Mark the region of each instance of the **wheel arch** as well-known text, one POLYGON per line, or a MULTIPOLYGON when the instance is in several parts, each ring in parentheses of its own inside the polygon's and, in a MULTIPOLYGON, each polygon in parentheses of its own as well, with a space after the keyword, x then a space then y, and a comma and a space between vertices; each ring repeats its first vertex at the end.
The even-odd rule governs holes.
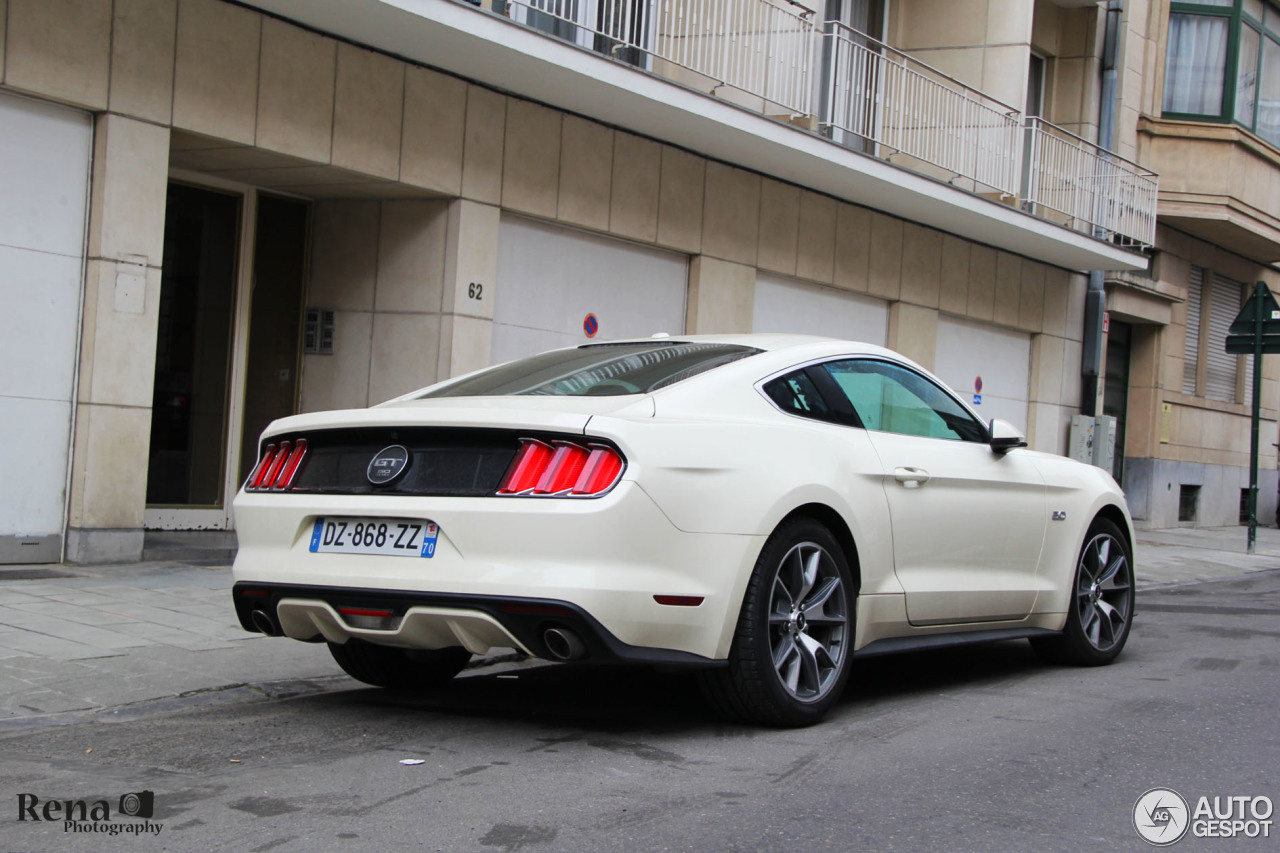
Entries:
POLYGON ((828 529, 835 538, 843 551, 853 577, 855 588, 860 594, 862 583, 861 565, 856 542, 848 525, 842 515, 830 506, 820 503, 807 503, 794 509, 778 522, 770 536, 783 526, 793 520, 804 518, 818 522, 828 529))
POLYGON ((1123 534, 1131 556, 1134 554, 1135 539, 1133 529, 1128 516, 1120 507, 1110 503, 1104 505, 1098 509, 1090 523, 1090 526, 1099 519, 1106 519, 1115 524, 1123 534))

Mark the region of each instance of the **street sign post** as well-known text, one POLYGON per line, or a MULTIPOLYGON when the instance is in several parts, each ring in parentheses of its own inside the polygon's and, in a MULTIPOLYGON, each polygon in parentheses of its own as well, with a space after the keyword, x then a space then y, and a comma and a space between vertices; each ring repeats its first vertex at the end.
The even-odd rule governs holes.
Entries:
POLYGON ((1280 306, 1264 281, 1257 281, 1254 291, 1230 326, 1225 346, 1227 354, 1253 354, 1253 373, 1250 456, 1250 481, 1248 503, 1249 520, 1247 550, 1249 554, 1255 554, 1257 523, 1260 405, 1262 378, 1262 354, 1267 353, 1280 353, 1280 306))

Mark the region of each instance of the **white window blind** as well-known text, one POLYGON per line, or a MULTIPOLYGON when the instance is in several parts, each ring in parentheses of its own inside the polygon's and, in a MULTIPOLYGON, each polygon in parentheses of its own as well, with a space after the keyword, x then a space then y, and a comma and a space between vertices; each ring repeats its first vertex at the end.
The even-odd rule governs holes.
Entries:
POLYGON ((1187 307, 1187 318, 1184 347, 1184 369, 1182 393, 1193 396, 1197 394, 1197 374, 1198 370, 1201 326, 1203 280, 1204 274, 1203 268, 1191 266, 1188 286, 1187 307))
POLYGON ((1227 402, 1237 402, 1238 357, 1225 352, 1225 344, 1229 326, 1239 312, 1242 304, 1243 284, 1215 274, 1212 279, 1209 296, 1207 350, 1204 355, 1205 361, 1205 385, 1204 394, 1206 398, 1227 402))

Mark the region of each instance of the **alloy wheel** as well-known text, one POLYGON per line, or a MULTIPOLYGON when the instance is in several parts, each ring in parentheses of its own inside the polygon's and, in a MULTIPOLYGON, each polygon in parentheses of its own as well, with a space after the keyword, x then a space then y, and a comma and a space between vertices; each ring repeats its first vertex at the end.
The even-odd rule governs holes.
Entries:
POLYGON ((774 669, 782 686, 791 696, 803 702, 818 701, 826 696, 836 682, 851 639, 848 635, 850 620, 847 594, 839 570, 829 554, 815 542, 802 542, 793 546, 780 561, 771 587, 768 611, 770 644, 774 669))
POLYGON ((1132 569, 1123 547, 1110 533, 1099 533, 1093 537, 1082 551, 1078 567, 1076 595, 1081 628, 1086 639, 1092 647, 1101 652, 1109 651, 1123 638, 1131 614, 1132 592, 1132 569))

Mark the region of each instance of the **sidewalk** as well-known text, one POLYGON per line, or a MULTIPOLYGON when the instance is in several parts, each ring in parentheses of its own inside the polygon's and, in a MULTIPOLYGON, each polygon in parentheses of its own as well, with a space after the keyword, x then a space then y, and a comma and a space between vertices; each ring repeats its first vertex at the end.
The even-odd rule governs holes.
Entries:
MULTIPOLYGON (((85 568, 54 566, 0 568, 0 735, 13 730, 94 720, 125 720, 186 707, 252 701, 359 686, 342 673, 322 645, 269 638, 241 630, 231 607, 229 566, 171 561, 85 568)), ((1139 531, 1136 561, 1139 587, 1231 577, 1280 567, 1280 529, 1259 528, 1255 555, 1246 554, 1246 527, 1139 531)), ((511 666, 509 654, 476 660, 471 666, 511 666)))

